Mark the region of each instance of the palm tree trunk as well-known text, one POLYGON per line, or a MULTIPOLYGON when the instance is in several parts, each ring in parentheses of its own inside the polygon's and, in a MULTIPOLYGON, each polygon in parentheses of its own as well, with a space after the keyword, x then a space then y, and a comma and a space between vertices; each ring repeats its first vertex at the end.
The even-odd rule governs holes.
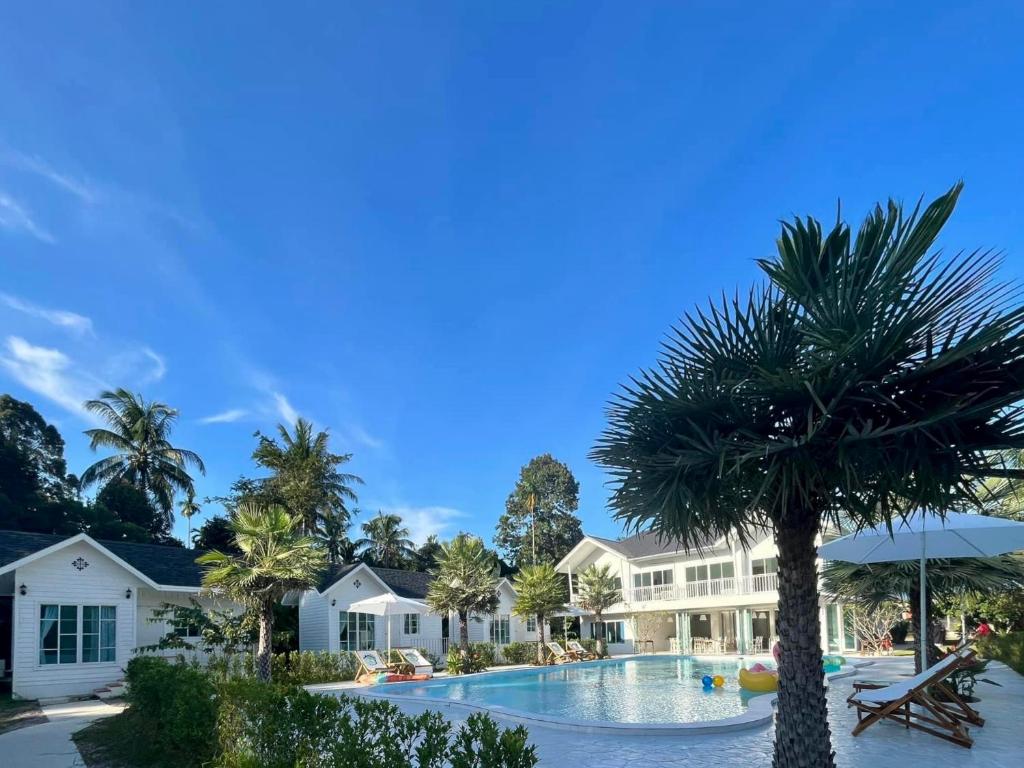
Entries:
POLYGON ((544 623, 542 614, 537 614, 537 630, 538 634, 537 651, 537 665, 543 665, 545 661, 544 646, 545 641, 544 637, 544 623))
POLYGON ((272 628, 273 622, 273 603, 266 603, 260 608, 259 625, 259 637, 257 653, 258 679, 268 683, 271 679, 272 628))
MULTIPOLYGON (((915 639, 914 648, 915 674, 920 673, 922 669, 920 650, 921 631, 929 632, 927 628, 922 631, 920 612, 920 591, 916 584, 909 588, 908 596, 910 605, 911 621, 911 626, 915 639)), ((933 617, 933 593, 930 585, 926 585, 925 602, 928 618, 933 617)), ((929 667, 939 660, 935 648, 934 638, 928 636, 928 651, 929 667)))
POLYGON ((834 753, 831 746, 823 677, 815 539, 818 529, 818 517, 813 510, 793 510, 775 524, 775 536, 778 549, 779 633, 781 650, 773 768, 834 768, 834 753))
POLYGON ((468 613, 460 611, 458 614, 459 620, 459 627, 460 647, 463 653, 469 653, 469 647, 468 618, 468 613))
MULTIPOLYGON (((602 616, 600 612, 595 612, 595 622, 596 628, 595 632, 596 640, 596 655, 600 658, 604 658, 604 636, 602 620, 602 616)), ((582 633, 582 623, 581 625, 581 635, 582 633)))

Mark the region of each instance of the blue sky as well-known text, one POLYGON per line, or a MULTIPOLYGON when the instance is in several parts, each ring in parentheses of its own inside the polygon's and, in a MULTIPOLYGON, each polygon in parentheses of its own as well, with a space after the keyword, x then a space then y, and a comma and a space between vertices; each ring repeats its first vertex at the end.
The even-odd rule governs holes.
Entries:
POLYGON ((398 510, 421 536, 467 529, 489 537, 522 464, 546 450, 568 463, 581 483, 581 516, 588 532, 618 534, 606 508, 605 478, 585 457, 603 425, 603 403, 628 374, 655 360, 659 339, 680 314, 708 296, 758 279, 753 259, 772 254, 778 219, 798 213, 833 218, 838 197, 855 222, 875 200, 936 195, 963 177, 963 202, 941 241, 948 250, 981 246, 1005 249, 1007 278, 1024 274, 1022 219, 1024 7, 1010 2, 946 9, 931 4, 818 3, 755 9, 751 3, 319 3, 35 3, 0 6, 0 390, 31 400, 64 431, 71 470, 80 472, 90 461, 79 403, 105 386, 125 386, 180 408, 177 442, 204 455, 210 472, 198 481, 199 495, 218 493, 250 466, 253 432, 300 413, 331 429, 338 449, 354 452, 364 510, 398 510))

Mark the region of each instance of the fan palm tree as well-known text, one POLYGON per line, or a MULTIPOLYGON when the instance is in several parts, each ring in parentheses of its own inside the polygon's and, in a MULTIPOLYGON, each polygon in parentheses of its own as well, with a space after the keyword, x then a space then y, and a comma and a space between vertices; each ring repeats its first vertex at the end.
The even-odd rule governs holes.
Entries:
MULTIPOLYGON (((578 594, 579 606, 585 610, 594 614, 594 622, 601 629, 603 612, 615 604, 622 601, 622 590, 617 584, 610 565, 599 566, 592 564, 579 573, 578 594)), ((599 632, 596 639, 597 655, 603 657, 605 653, 605 641, 603 632, 599 632)))
POLYGON ((259 622, 259 637, 257 651, 257 666, 260 679, 268 682, 271 678, 271 659, 274 607, 291 591, 304 591, 315 587, 326 564, 325 554, 315 541, 299 532, 300 522, 281 506, 266 507, 244 502, 238 508, 230 526, 241 554, 233 555, 214 550, 203 555, 195 561, 205 568, 202 583, 204 588, 232 599, 255 613, 259 622))
POLYGON ((459 645, 464 655, 469 651, 468 622, 471 615, 478 619, 483 615, 493 614, 497 609, 499 602, 497 591, 500 580, 497 560, 493 553, 488 551, 481 540, 468 534, 461 533, 450 542, 443 544, 428 592, 426 601, 434 612, 443 615, 457 613, 459 622, 459 645))
POLYGON ((273 474, 266 482, 268 491, 280 498, 291 513, 299 518, 303 532, 310 535, 315 532, 320 519, 329 514, 343 517, 346 523, 351 518, 347 503, 358 501, 353 486, 363 482, 361 478, 353 474, 341 472, 339 468, 351 460, 352 454, 335 454, 330 451, 328 431, 316 432, 311 422, 299 417, 291 433, 284 424, 277 425, 280 441, 261 435, 252 459, 259 465, 271 470, 273 474))
POLYGON ((612 507, 629 528, 651 530, 692 550, 724 535, 748 544, 753 531, 772 529, 778 551, 780 666, 774 768, 834 767, 821 668, 815 541, 824 524, 844 515, 858 527, 888 524, 918 509, 937 514, 977 503, 977 481, 984 477, 1020 477, 1024 472, 1003 466, 993 452, 1024 447, 1024 415, 1017 405, 1024 395, 1024 308, 1014 305, 1015 288, 993 282, 1000 258, 985 251, 946 259, 928 253, 955 206, 962 186, 958 184, 922 211, 918 207, 907 217, 900 205, 876 206, 855 235, 841 219, 827 232, 812 218, 783 224, 776 258, 758 262, 768 282, 686 316, 665 342, 658 366, 634 377, 610 403, 607 426, 591 456, 613 474, 612 507))
POLYGON ((182 516, 187 520, 188 526, 188 535, 186 541, 191 543, 192 534, 191 523, 192 517, 201 511, 201 506, 195 500, 194 492, 189 492, 185 499, 179 502, 179 509, 182 516))
POLYGON ((121 388, 113 391, 104 391, 99 398, 85 402, 85 408, 106 423, 106 427, 85 430, 91 449, 110 448, 117 452, 93 464, 83 474, 81 480, 83 487, 115 481, 126 481, 148 496, 163 516, 168 529, 172 521, 173 499, 176 492, 194 493, 193 479, 185 469, 191 465, 205 475, 205 467, 199 455, 192 451, 175 447, 170 442, 170 435, 179 411, 157 401, 145 401, 143 397, 121 388))
POLYGON ((407 562, 414 559, 416 555, 414 542, 409 538, 410 530, 403 526, 401 516, 394 514, 385 514, 381 510, 378 515, 360 525, 364 537, 354 542, 361 557, 381 567, 400 568, 407 562))
POLYGON ((513 612, 520 617, 535 617, 537 622, 537 665, 543 665, 545 660, 545 642, 544 627, 548 617, 559 611, 566 610, 564 581, 551 564, 543 564, 524 566, 514 579, 514 586, 517 596, 513 612))
MULTIPOLYGON (((908 603, 911 615, 911 625, 916 637, 920 637, 920 564, 916 561, 906 561, 863 564, 833 561, 826 564, 822 574, 823 591, 837 599, 865 605, 870 608, 893 602, 908 603)), ((926 608, 928 617, 934 615, 933 602, 938 599, 950 599, 970 593, 990 593, 1024 587, 1024 558, 1012 555, 985 558, 928 559, 927 563, 926 608)), ((921 668, 920 652, 916 649, 915 664, 918 672, 921 668)), ((929 662, 934 663, 938 658, 930 658, 929 662)))

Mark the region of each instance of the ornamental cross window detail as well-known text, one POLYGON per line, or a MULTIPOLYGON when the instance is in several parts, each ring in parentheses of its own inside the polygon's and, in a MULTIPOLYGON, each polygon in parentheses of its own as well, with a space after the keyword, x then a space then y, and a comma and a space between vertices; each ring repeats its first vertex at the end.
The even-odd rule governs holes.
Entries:
POLYGON ((358 578, 353 581, 353 586, 358 590, 361 586, 361 582, 358 578))
POLYGON ((81 572, 90 565, 85 559, 80 556, 76 560, 72 561, 71 565, 81 572))

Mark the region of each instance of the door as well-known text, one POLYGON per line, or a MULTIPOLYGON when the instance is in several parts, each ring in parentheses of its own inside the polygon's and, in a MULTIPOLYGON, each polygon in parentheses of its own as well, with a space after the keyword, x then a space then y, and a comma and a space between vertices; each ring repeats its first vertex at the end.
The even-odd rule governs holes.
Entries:
POLYGON ((770 615, 769 611, 763 611, 753 610, 752 627, 752 638, 761 638, 761 642, 760 646, 762 650, 768 650, 770 643, 771 630, 770 621, 770 615))

